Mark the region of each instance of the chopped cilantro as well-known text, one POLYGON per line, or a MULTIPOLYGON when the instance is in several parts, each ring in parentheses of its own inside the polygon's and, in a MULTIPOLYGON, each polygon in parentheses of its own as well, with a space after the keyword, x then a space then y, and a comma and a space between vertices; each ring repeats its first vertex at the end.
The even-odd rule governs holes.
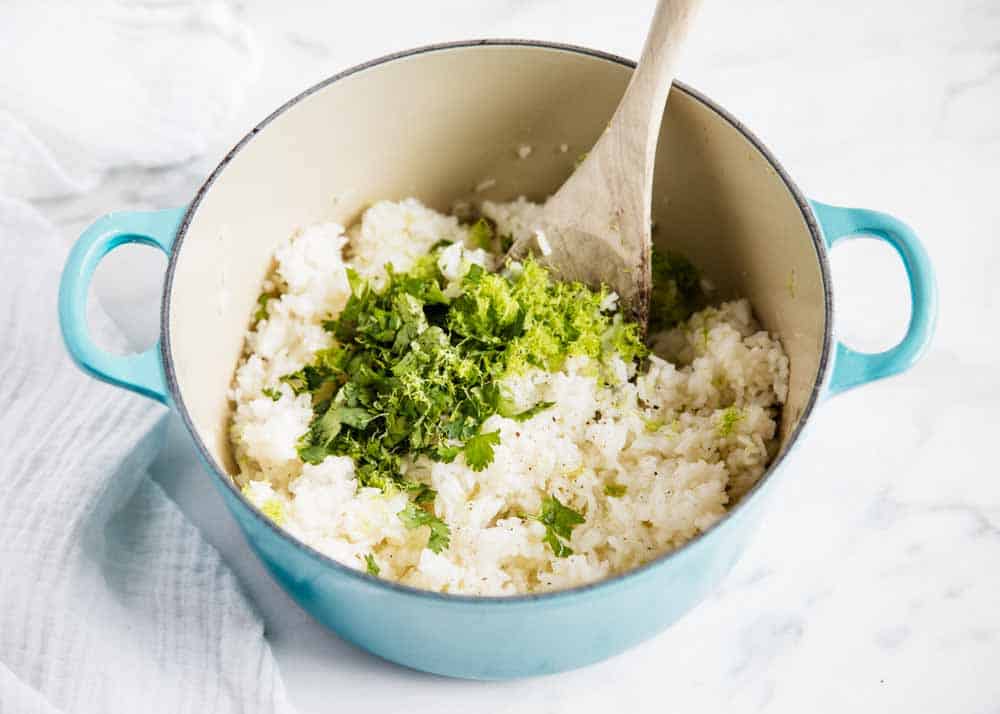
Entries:
POLYGON ((494 460, 494 446, 500 444, 499 430, 476 435, 467 440, 464 447, 466 462, 473 471, 482 471, 494 460))
POLYGON ((744 418, 743 412, 736 407, 730 407, 723 411, 719 418, 717 425, 717 432, 720 437, 725 437, 729 436, 734 432, 736 424, 744 418))
POLYGON ((439 553, 443 550, 448 548, 450 541, 450 529, 446 523, 422 508, 411 502, 403 510, 399 512, 398 516, 408 530, 424 526, 429 526, 430 534, 426 547, 435 553, 439 553))
POLYGON ((268 317, 267 305, 270 300, 278 298, 278 294, 274 292, 263 293, 258 297, 257 302, 258 307, 254 314, 253 319, 254 324, 268 317))
POLYGON ((369 575, 378 576, 380 572, 380 568, 374 558, 373 554, 370 553, 365 555, 366 571, 369 575))
POLYGON ((555 405, 555 402, 549 401, 540 401, 531 407, 523 411, 515 413, 505 404, 501 404, 499 411, 500 415, 520 422, 527 421, 543 411, 548 409, 555 405))
POLYGON ((469 229, 469 241, 475 247, 487 250, 491 250, 494 234, 494 229, 486 218, 481 218, 469 229))
POLYGON ((263 388, 262 391, 263 395, 269 398, 273 401, 278 401, 281 397, 280 391, 274 388, 263 388))
MULTIPOLYGON (((400 470, 403 456, 427 455, 431 460, 450 462, 462 453, 471 469, 482 470, 491 462, 499 433, 480 434, 483 423, 494 414, 506 415, 498 386, 506 375, 521 373, 530 368, 558 369, 568 356, 581 355, 602 362, 617 351, 627 361, 647 354, 636 326, 602 310, 607 290, 592 290, 578 282, 554 282, 546 269, 529 258, 517 274, 507 277, 473 265, 461 281, 461 291, 454 299, 443 294, 447 282, 437 266, 435 254, 428 254, 407 272, 397 272, 388 264, 386 285, 377 290, 353 271, 347 270, 352 293, 340 316, 323 324, 336 340, 335 345, 317 353, 311 364, 281 378, 296 395, 310 393, 315 417, 297 443, 301 460, 317 464, 330 455, 348 455, 355 463, 359 485, 378 488, 405 487, 400 470)), ((552 405, 542 403, 510 418, 527 419, 552 405)))
POLYGON ((604 493, 610 497, 619 498, 625 495, 627 491, 627 486, 615 483, 607 483, 604 488, 604 493))
POLYGON ((550 546, 557 557, 567 557, 573 553, 572 549, 563 541, 569 541, 573 529, 578 525, 584 523, 585 519, 581 514, 564 505, 554 496, 548 496, 543 500, 540 513, 536 516, 529 517, 545 525, 546 535, 543 540, 550 546))
POLYGON ((649 330, 651 334, 671 327, 685 320, 699 308, 704 299, 699 273, 693 264, 682 255, 673 251, 662 252, 654 248, 652 252, 651 268, 652 274, 652 287, 649 317, 649 330))
POLYGON ((445 248, 452 245, 453 241, 445 239, 440 239, 433 244, 429 249, 429 253, 433 253, 441 248, 445 248))
POLYGON ((437 495, 437 491, 423 483, 409 482, 405 486, 408 490, 414 493, 413 502, 417 504, 421 504, 433 502, 437 495))

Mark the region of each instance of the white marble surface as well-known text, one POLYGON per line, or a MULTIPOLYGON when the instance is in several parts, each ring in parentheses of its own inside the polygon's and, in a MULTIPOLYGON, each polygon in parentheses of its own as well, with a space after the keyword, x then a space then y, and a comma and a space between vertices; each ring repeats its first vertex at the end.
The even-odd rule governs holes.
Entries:
MULTIPOLYGON (((770 147, 808 195, 828 202, 877 208, 903 217, 923 237, 938 271, 942 308, 937 339, 922 363, 906 375, 842 395, 818 409, 810 435, 775 491, 768 520, 722 588, 665 634, 611 661, 563 675, 506 683, 452 681, 403 670, 358 651, 318 627, 270 582, 230 522, 177 422, 157 466, 157 478, 236 569, 263 615, 291 697, 301 711, 426 712, 756 711, 777 712, 1000 712, 1000 474, 992 449, 1000 427, 999 285, 993 271, 1000 271, 1000 4, 995 0, 766 1, 707 2, 681 76, 744 120, 770 147)), ((636 57, 653 1, 518 0, 333 3, 209 3, 197 22, 177 22, 166 2, 139 31, 152 32, 172 51, 149 59, 138 44, 77 44, 94 61, 109 63, 129 53, 129 82, 155 98, 171 92, 145 138, 129 127, 149 119, 149 107, 115 104, 117 87, 100 78, 74 78, 72 56, 38 50, 33 59, 51 97, 95 97, 72 110, 4 91, 0 106, 14 114, 29 104, 56 135, 74 135, 82 112, 99 128, 77 137, 92 159, 56 194, 26 196, 71 239, 98 213, 184 204, 226 149, 271 109, 310 84, 357 62, 410 46, 471 37, 508 36, 560 40, 636 57), (156 64, 189 55, 191 87, 204 63, 232 78, 217 88, 225 106, 190 97, 184 81, 162 88, 156 64), (182 125, 185 141, 158 143, 156 119, 182 125), (121 149, 124 135, 152 149, 142 155, 121 149)), ((839 330, 854 346, 877 348, 891 345, 905 325, 907 302, 901 268, 889 251, 868 242, 837 249, 834 256, 839 330)), ((154 334, 162 258, 138 248, 118 253, 102 268, 97 294, 140 346, 154 334)), ((20 49, 58 48, 74 23, 42 22, 20 49)))

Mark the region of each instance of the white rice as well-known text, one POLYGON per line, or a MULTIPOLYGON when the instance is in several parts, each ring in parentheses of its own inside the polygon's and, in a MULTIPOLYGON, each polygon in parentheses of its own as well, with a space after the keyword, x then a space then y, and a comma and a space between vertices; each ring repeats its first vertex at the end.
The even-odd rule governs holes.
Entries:
MULTIPOLYGON (((332 224, 310 227, 276 250, 276 272, 264 289, 282 292, 266 304, 266 315, 247 332, 246 355, 237 369, 231 396, 235 405, 231 436, 240 471, 236 479, 252 502, 295 537, 348 566, 365 570, 365 556, 372 555, 383 577, 418 587, 453 593, 504 595, 572 587, 617 574, 677 547, 713 524, 762 474, 775 448, 776 418, 787 391, 788 363, 778 340, 758 328, 744 299, 697 312, 687 323, 658 336, 648 370, 635 376, 635 367, 613 359, 611 384, 599 384, 586 358, 571 358, 559 373, 536 371, 506 380, 506 386, 522 410, 544 400, 556 404, 523 423, 493 415, 481 429, 501 431, 493 462, 482 472, 471 471, 461 455, 452 463, 404 460, 407 477, 428 483, 438 492, 432 510, 451 527, 451 546, 437 554, 426 548, 427 528, 407 529, 397 515, 408 504, 408 495, 358 487, 350 458, 330 456, 319 465, 303 464, 296 455, 295 444, 313 416, 308 393, 297 397, 278 378, 307 364, 313 354, 331 343, 321 323, 337 315, 349 297, 345 266, 380 282, 386 261, 402 272, 439 240, 455 241, 438 259, 445 276, 457 281, 471 261, 491 267, 489 254, 462 246, 468 230, 456 221, 410 200, 375 203, 349 231, 332 224), (544 541, 544 526, 513 514, 536 513, 549 493, 586 517, 568 542, 574 554, 560 559, 544 541), (620 497, 606 495, 607 485, 626 489, 620 497), (279 391, 277 402, 263 393, 265 387, 279 391)), ((483 212, 497 222, 500 234, 530 235, 540 207, 521 199, 509 204, 484 203, 483 212)))

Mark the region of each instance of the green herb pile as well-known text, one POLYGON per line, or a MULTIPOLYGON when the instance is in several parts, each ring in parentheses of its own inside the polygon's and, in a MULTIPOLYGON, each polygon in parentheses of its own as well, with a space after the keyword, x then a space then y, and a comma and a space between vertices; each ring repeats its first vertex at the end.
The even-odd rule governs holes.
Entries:
MULTIPOLYGON (((607 309, 607 290, 592 290, 579 282, 555 282, 544 267, 530 259, 508 275, 491 273, 473 264, 465 274, 456 297, 437 267, 437 252, 425 256, 408 272, 396 272, 387 264, 388 280, 378 289, 348 269, 352 294, 340 316, 324 325, 334 338, 334 346, 317 353, 312 364, 282 378, 296 394, 310 393, 315 417, 297 445, 301 460, 315 465, 331 455, 352 457, 359 485, 387 490, 402 488, 412 493, 410 505, 399 514, 407 528, 430 527, 428 547, 437 553, 449 546, 449 527, 424 507, 436 495, 428 486, 407 480, 401 474, 402 457, 424 455, 435 461, 450 462, 462 453, 469 467, 479 472, 491 463, 500 440, 499 431, 482 432, 482 424, 494 414, 523 421, 553 405, 543 402, 517 413, 498 387, 505 376, 531 369, 558 370, 569 356, 583 355, 603 365, 615 352, 628 362, 648 354, 637 327, 607 309)), ((698 280, 689 262, 655 258, 653 267, 677 273, 654 291, 654 310, 673 309, 668 318, 676 322, 676 303, 685 301, 698 280)), ((546 541, 560 558, 572 553, 564 541, 584 517, 548 496, 539 515, 531 517, 546 525, 546 541)))
POLYGON ((312 364, 282 379, 298 394, 310 392, 316 415, 297 446, 301 459, 317 464, 330 455, 350 456, 354 461, 361 486, 421 488, 404 482, 399 472, 402 456, 423 454, 436 461, 450 462, 461 453, 472 470, 483 470, 493 459, 499 432, 482 432, 482 423, 494 414, 517 419, 527 419, 552 404, 540 403, 521 413, 514 412, 498 386, 504 376, 534 367, 555 371, 571 355, 585 355, 600 361, 617 352, 628 361, 647 354, 636 327, 601 309, 607 296, 605 290, 593 291, 581 283, 553 281, 543 267, 529 259, 513 277, 489 272, 473 264, 461 282, 461 294, 451 299, 444 294, 446 284, 432 253, 405 274, 388 269, 387 283, 378 290, 349 270, 352 295, 339 317, 325 324, 336 340, 334 346, 317 354, 312 364))

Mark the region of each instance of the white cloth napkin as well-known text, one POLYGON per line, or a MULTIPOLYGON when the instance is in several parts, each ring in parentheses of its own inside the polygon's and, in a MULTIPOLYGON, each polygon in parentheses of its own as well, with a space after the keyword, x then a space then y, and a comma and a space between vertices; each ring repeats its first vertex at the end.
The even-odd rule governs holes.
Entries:
MULTIPOLYGON (((66 356, 56 324, 56 286, 66 247, 32 208, 0 198, 0 266, 5 277, 0 286, 0 331, 5 345, 0 357, 0 712, 14 714, 38 712, 162 713, 283 712, 289 708, 262 626, 225 563, 146 473, 163 437, 165 407, 92 379, 78 370, 66 356)), ((100 310, 92 310, 91 327, 105 344, 125 344, 100 310)))
MULTIPOLYGON (((260 622, 228 567, 146 473, 163 439, 165 409, 151 401, 101 383, 81 373, 67 357, 57 328, 56 303, 58 280, 71 236, 62 237, 26 200, 78 194, 98 182, 103 171, 125 162, 149 166, 186 160, 204 149, 205 134, 224 116, 249 76, 246 37, 225 5, 172 0, 164 3, 16 3, 5 6, 0 41, 10 62, 0 68, 0 348, 0 714, 290 712, 284 690, 260 622)), ((100 309, 91 309, 91 328, 103 344, 124 346, 124 340, 100 309)))

